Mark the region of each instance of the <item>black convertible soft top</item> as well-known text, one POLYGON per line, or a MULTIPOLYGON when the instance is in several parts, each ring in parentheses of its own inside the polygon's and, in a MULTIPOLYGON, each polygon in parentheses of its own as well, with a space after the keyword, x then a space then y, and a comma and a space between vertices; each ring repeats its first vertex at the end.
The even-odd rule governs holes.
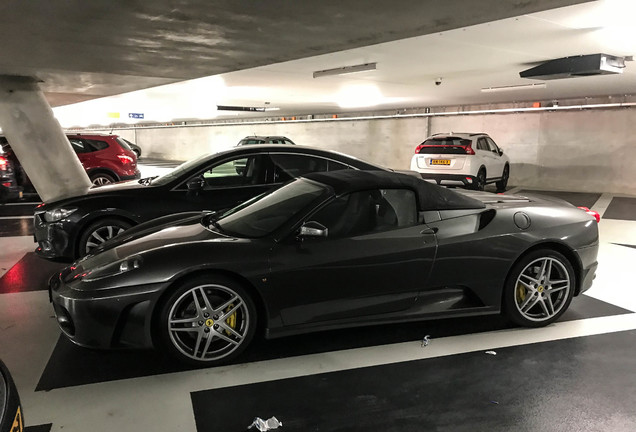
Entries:
POLYGON ((419 211, 440 210, 475 209, 486 208, 482 202, 437 185, 425 181, 414 176, 386 171, 367 171, 350 169, 327 172, 320 172, 303 175, 303 177, 331 186, 337 195, 363 190, 376 189, 409 188, 417 194, 419 211))

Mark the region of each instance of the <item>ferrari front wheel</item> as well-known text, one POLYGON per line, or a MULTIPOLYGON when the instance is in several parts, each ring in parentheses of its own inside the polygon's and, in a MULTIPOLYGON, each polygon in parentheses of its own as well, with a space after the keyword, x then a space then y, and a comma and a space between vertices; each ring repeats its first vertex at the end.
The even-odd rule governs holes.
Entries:
POLYGON ((241 285, 228 278, 218 276, 214 277, 200 277, 180 285, 164 302, 159 313, 158 324, 159 336, 162 346, 174 357, 186 363, 213 366, 228 362, 236 357, 247 347, 254 335, 256 326, 256 308, 248 293, 241 285))
POLYGON ((548 249, 540 249, 532 252, 523 257, 513 268, 507 279, 504 289, 504 312, 510 320, 519 325, 530 327, 539 327, 547 325, 557 320, 567 309, 572 299, 575 288, 575 275, 572 266, 566 257, 556 251, 548 249))

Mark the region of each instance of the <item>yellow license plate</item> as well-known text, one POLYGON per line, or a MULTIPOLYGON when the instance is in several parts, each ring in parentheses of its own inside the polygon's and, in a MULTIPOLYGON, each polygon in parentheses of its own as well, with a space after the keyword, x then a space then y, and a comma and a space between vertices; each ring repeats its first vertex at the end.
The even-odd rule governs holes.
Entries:
POLYGON ((431 165, 450 165, 450 163, 451 161, 447 159, 431 159, 431 165))

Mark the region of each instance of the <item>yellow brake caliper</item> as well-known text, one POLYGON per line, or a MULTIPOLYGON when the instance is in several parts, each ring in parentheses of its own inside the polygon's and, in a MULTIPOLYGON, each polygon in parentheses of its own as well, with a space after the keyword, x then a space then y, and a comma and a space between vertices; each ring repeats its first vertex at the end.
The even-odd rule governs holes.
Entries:
MULTIPOLYGON (((230 328, 235 329, 236 327, 237 317, 237 313, 235 312, 227 318, 225 322, 230 328)), ((226 310, 226 312, 232 309, 234 304, 230 304, 226 310)), ((227 330, 225 330, 226 335, 230 336, 232 334, 227 330)))
POLYGON ((519 283, 517 287, 517 295, 520 303, 521 303, 526 300, 525 299, 527 294, 527 290, 523 284, 519 283))

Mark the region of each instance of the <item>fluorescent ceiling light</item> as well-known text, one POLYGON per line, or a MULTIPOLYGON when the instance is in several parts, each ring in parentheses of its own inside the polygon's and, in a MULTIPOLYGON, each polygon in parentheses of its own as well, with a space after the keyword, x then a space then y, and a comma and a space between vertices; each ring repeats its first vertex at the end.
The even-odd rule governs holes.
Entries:
POLYGON ((541 89, 546 88, 546 83, 534 83, 532 84, 517 85, 507 86, 489 87, 480 89, 482 90, 480 91, 486 93, 491 92, 498 92, 513 91, 520 90, 537 89, 541 89))
POLYGON ((377 62, 368 63, 352 66, 348 66, 337 68, 318 71, 313 72, 313 78, 317 78, 321 77, 339 75, 361 72, 367 71, 376 70, 377 62))

